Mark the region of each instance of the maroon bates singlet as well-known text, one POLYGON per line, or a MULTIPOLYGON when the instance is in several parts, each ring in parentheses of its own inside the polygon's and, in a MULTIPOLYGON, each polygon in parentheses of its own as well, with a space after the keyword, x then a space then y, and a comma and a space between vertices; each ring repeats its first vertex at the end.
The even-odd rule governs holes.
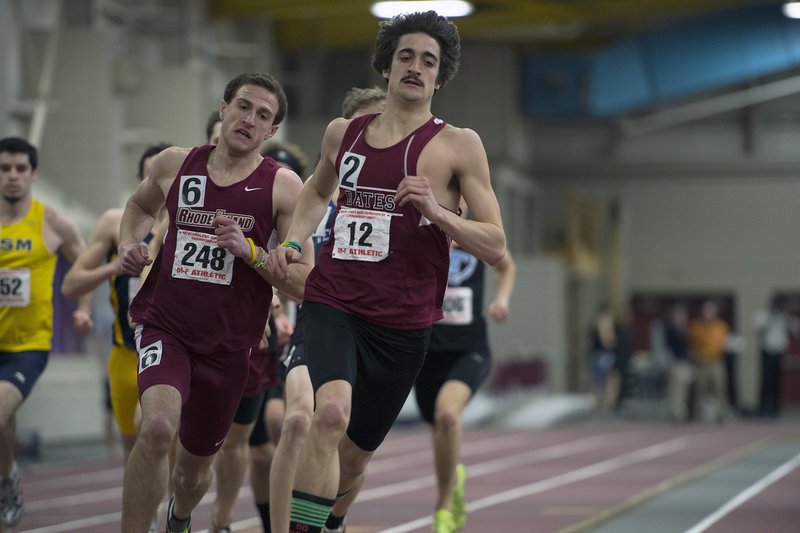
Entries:
POLYGON ((407 137, 395 145, 387 148, 373 148, 365 141, 365 129, 375 115, 367 115, 353 120, 345 133, 336 162, 340 190, 331 237, 320 252, 317 265, 309 275, 306 285, 304 299, 328 304, 379 326, 400 329, 425 328, 442 317, 442 301, 447 282, 449 259, 449 238, 444 232, 424 218, 411 201, 402 208, 395 204, 395 194, 400 181, 407 175, 416 175, 418 158, 424 147, 445 125, 444 121, 433 117, 407 137))
POLYGON ((272 297, 271 286, 243 260, 217 246, 212 222, 216 214, 220 213, 237 221, 246 237, 250 237, 258 245, 266 249, 273 230, 272 190, 278 165, 268 157, 246 179, 225 187, 217 186, 208 175, 207 162, 212 146, 208 145, 191 150, 167 194, 166 203, 170 221, 164 242, 142 287, 129 308, 133 322, 154 325, 169 331, 197 353, 237 352, 257 345, 263 333, 272 297))

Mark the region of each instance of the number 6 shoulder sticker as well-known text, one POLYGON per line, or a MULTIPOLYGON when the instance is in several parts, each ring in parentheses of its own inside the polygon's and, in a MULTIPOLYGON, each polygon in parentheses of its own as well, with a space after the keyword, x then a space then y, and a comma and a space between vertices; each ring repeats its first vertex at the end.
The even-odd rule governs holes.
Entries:
POLYGON ((199 175, 182 175, 180 178, 180 186, 178 202, 178 207, 203 207, 207 176, 199 175))
POLYGON ((363 167, 366 159, 365 155, 356 154, 348 151, 343 154, 340 164, 339 171, 339 183, 341 188, 353 191, 357 190, 358 178, 363 167))
POLYGON ((141 373, 149 368, 160 364, 162 353, 162 343, 160 339, 154 343, 139 349, 139 358, 138 373, 141 373))

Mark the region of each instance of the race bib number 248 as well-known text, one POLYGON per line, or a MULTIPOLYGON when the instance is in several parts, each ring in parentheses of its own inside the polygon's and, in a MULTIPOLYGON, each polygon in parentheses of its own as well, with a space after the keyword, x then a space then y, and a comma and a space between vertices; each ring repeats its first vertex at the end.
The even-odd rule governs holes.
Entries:
POLYGON ((178 230, 176 238, 176 246, 172 270, 172 277, 218 284, 230 285, 232 280, 234 256, 217 245, 217 237, 213 234, 183 230, 178 230))

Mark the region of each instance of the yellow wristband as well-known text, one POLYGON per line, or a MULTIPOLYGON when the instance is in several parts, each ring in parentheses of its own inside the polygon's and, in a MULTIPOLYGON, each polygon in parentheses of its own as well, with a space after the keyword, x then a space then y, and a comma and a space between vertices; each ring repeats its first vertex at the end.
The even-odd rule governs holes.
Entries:
POLYGON ((250 246, 251 250, 252 258, 248 263, 248 265, 253 265, 256 261, 256 248, 254 242, 251 237, 246 239, 247 240, 250 246))

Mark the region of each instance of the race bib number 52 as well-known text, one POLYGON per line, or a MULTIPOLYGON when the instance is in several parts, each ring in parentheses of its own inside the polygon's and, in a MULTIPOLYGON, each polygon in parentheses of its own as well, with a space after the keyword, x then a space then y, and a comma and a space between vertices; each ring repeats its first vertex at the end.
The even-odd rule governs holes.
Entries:
POLYGON ((172 277, 218 284, 229 285, 232 280, 234 256, 217 245, 217 237, 213 234, 183 230, 178 230, 176 237, 176 247, 172 270, 172 277))
POLYGON ((26 307, 30 304, 31 284, 31 274, 28 268, 13 269, 5 268, 0 268, 0 306, 9 307, 26 307))

